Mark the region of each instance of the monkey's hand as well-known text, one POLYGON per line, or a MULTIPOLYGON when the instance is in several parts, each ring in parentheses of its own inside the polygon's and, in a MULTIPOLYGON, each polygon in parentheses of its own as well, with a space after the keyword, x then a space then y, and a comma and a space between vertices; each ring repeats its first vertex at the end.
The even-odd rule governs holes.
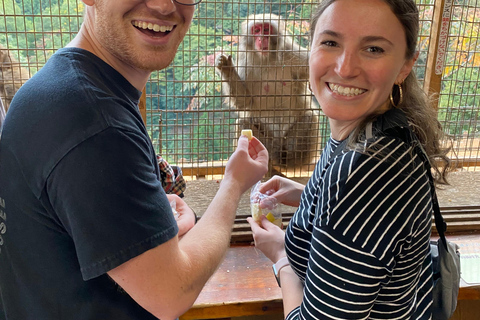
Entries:
POLYGON ((230 73, 233 69, 233 65, 232 56, 230 55, 227 56, 223 54, 221 54, 216 57, 216 59, 215 64, 218 70, 222 73, 230 74, 230 73))

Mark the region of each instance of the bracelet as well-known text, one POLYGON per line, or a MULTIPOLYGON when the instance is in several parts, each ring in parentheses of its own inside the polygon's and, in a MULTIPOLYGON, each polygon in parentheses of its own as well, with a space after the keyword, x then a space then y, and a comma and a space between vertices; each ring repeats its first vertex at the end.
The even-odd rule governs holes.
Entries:
POLYGON ((289 262, 287 257, 284 257, 280 259, 272 266, 275 277, 279 286, 280 287, 281 287, 280 278, 280 273, 281 269, 287 266, 289 266, 289 262))

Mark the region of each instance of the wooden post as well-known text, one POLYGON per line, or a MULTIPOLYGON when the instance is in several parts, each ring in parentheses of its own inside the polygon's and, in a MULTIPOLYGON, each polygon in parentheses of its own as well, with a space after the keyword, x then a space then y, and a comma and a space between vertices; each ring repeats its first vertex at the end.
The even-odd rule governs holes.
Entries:
POLYGON ((145 125, 147 124, 146 119, 146 88, 144 88, 142 92, 142 94, 138 105, 139 109, 140 112, 145 125))
POLYGON ((436 0, 435 3, 431 35, 429 46, 428 56, 426 70, 424 85, 424 90, 429 94, 434 94, 434 98, 432 102, 434 108, 438 111, 439 96, 441 89, 441 81, 446 55, 449 28, 452 9, 452 4, 453 0, 436 0))

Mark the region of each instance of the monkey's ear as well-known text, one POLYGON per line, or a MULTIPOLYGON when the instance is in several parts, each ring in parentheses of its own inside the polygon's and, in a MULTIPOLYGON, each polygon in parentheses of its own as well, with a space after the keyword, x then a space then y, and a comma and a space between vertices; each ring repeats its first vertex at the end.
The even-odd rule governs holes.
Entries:
POLYGON ((9 61, 8 53, 4 52, 1 49, 0 52, 0 60, 2 64, 7 64, 11 61, 9 61))

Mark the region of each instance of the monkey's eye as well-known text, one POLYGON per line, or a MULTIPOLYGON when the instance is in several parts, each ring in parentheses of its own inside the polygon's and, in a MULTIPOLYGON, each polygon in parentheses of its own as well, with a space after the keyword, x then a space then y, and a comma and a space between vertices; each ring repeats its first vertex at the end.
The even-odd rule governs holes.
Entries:
POLYGON ((254 29, 253 32, 254 34, 258 34, 261 33, 262 29, 260 26, 256 26, 252 29, 254 29))

